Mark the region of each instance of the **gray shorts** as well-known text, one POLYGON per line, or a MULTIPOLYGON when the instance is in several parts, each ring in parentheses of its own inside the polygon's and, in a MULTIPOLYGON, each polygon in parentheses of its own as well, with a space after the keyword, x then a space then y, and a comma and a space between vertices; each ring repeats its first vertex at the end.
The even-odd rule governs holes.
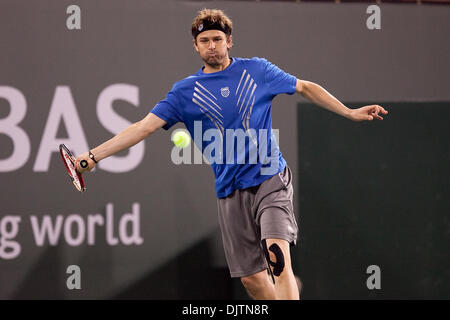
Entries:
POLYGON ((235 191, 225 198, 218 198, 218 214, 225 254, 231 277, 241 277, 248 276, 267 269, 267 264, 261 242, 264 239, 274 238, 287 240, 292 245, 296 244, 298 229, 293 209, 293 198, 292 175, 291 169, 287 165, 282 171, 257 186, 235 191))

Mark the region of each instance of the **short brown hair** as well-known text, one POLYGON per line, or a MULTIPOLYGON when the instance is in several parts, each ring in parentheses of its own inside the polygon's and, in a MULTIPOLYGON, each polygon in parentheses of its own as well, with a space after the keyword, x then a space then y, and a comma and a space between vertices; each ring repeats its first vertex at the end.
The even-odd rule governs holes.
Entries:
POLYGON ((232 21, 222 10, 218 9, 206 9, 206 8, 199 11, 197 16, 194 19, 192 23, 191 30, 192 35, 195 39, 198 28, 201 24, 220 24, 221 28, 227 31, 227 36, 231 35, 232 31, 232 21))

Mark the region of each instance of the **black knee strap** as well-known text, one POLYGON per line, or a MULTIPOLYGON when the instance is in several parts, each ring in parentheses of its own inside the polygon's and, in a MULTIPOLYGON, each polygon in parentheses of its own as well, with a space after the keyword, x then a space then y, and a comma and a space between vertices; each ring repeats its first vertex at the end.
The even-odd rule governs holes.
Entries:
POLYGON ((273 252, 276 258, 276 262, 271 262, 270 257, 267 247, 266 239, 265 238, 262 242, 264 250, 265 255, 269 265, 273 267, 273 275, 277 276, 281 276, 280 275, 284 269, 285 265, 284 256, 282 251, 280 247, 275 243, 272 244, 269 248, 270 251, 273 252))

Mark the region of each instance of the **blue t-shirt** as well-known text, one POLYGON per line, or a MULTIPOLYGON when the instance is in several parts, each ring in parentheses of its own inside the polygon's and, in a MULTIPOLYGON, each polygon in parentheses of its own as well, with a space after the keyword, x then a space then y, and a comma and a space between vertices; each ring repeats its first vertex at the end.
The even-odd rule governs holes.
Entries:
POLYGON ((250 59, 233 57, 231 64, 224 70, 212 73, 204 73, 202 68, 196 73, 174 84, 167 96, 150 111, 168 123, 162 127, 166 130, 178 122, 183 122, 198 148, 210 163, 214 173, 217 198, 225 197, 237 189, 243 189, 261 184, 265 180, 282 171, 286 164, 279 149, 272 126, 271 103, 275 96, 282 93, 293 94, 296 90, 296 78, 264 59, 255 57, 250 59))

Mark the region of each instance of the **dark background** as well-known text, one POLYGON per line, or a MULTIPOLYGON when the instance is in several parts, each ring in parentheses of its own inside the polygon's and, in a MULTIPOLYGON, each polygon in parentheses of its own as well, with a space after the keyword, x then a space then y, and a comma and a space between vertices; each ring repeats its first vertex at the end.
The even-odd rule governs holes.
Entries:
MULTIPOLYGON (((304 284, 312 298, 354 299, 367 298, 400 299, 449 298, 449 286, 450 272, 448 243, 450 239, 447 164, 450 159, 447 141, 449 137, 447 116, 450 104, 442 102, 417 103, 407 102, 399 103, 383 102, 389 113, 382 122, 360 123, 348 122, 310 104, 300 104, 298 113, 299 163, 298 193, 300 197, 301 235, 302 244, 298 252, 296 266, 304 276, 304 284), (378 265, 381 270, 381 289, 370 292, 364 284, 368 276, 364 274, 369 265, 378 265), (320 123, 320 135, 316 128, 320 123)), ((355 107, 362 104, 348 103, 348 107, 355 107)))

